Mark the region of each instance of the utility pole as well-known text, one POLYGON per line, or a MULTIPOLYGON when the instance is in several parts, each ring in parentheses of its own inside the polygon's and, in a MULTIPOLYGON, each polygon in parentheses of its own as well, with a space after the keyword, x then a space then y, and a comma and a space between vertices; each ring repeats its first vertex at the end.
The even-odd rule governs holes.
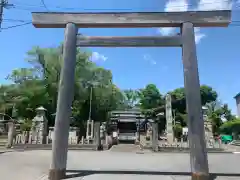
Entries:
POLYGON ((3 0, 1 0, 0 7, 0 30, 1 28, 2 19, 3 13, 3 9, 5 5, 5 1, 3 0))
POLYGON ((14 6, 12 4, 8 4, 8 1, 6 0, 0 0, 0 30, 1 32, 1 27, 2 21, 3 17, 2 19, 3 15, 3 9, 6 8, 14 6))

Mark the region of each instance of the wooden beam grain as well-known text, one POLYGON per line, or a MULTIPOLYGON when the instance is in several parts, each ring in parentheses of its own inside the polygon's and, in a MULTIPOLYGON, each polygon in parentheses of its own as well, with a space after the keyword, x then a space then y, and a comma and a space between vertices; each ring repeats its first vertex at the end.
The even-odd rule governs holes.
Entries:
POLYGON ((125 28, 148 27, 180 27, 183 22, 191 22, 196 27, 223 27, 228 26, 231 20, 231 10, 220 10, 216 11, 198 11, 176 12, 131 12, 95 13, 76 13, 54 12, 32 12, 32 21, 34 26, 38 28, 64 28, 68 22, 73 23, 78 27, 83 28, 125 28))
POLYGON ((77 46, 84 47, 180 47, 182 44, 182 39, 180 35, 172 36, 157 36, 129 37, 131 36, 125 37, 115 37, 111 36, 99 37, 98 36, 92 37, 79 35, 77 38, 77 46))

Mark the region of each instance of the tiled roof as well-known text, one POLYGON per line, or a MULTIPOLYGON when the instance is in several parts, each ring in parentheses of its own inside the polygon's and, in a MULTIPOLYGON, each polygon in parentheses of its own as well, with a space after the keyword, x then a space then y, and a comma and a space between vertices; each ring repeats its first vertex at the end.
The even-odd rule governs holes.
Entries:
POLYGON ((234 96, 235 99, 240 96, 240 92, 234 96))

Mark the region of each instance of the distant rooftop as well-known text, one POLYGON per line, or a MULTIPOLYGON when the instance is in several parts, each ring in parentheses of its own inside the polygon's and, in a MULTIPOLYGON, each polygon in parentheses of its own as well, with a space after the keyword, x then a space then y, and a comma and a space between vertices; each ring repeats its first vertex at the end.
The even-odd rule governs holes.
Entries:
POLYGON ((111 111, 111 114, 141 114, 141 111, 139 110, 134 109, 130 110, 126 110, 122 111, 120 110, 118 111, 119 110, 113 111, 111 111))
POLYGON ((240 92, 234 96, 235 99, 240 96, 240 92))

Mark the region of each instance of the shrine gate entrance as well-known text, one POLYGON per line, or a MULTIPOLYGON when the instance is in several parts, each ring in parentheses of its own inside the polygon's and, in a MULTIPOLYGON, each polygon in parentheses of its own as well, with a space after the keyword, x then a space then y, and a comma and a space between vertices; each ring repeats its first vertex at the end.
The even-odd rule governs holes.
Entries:
POLYGON ((64 60, 61 73, 58 97, 57 112, 55 122, 55 138, 52 147, 52 161, 49 174, 49 180, 59 180, 65 177, 66 168, 68 143, 69 124, 74 87, 74 74, 76 58, 76 47, 91 47, 95 46, 102 47, 182 47, 182 60, 184 72, 184 84, 185 88, 188 117, 188 123, 190 147, 190 160, 192 176, 192 180, 209 179, 209 174, 208 163, 204 133, 204 123, 203 119, 200 92, 200 87, 198 70, 194 32, 194 27, 227 27, 231 19, 231 10, 222 10, 220 11, 202 11, 180 12, 162 12, 112 13, 51 13, 53 12, 45 13, 37 12, 32 13, 32 17, 33 25, 37 28, 65 28, 65 37, 63 53, 64 60), (180 35, 169 36, 145 37, 88 37, 77 35, 79 28, 140 28, 142 27, 180 27, 181 31, 180 35))

